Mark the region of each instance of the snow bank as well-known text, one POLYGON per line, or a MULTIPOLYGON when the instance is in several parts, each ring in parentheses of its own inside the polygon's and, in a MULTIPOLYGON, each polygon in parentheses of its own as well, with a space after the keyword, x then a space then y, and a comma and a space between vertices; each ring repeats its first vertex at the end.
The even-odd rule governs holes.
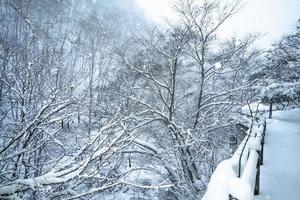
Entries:
MULTIPOLYGON (((252 200, 253 198, 253 192, 250 186, 247 182, 240 178, 232 178, 234 179, 230 180, 229 187, 229 193, 235 197, 240 200, 252 200)), ((228 200, 228 198, 226 199, 228 200)))
POLYGON ((254 139, 249 141, 248 148, 249 150, 253 150, 260 151, 261 149, 261 137, 259 136, 255 138, 254 139))
POLYGON ((258 154, 256 151, 257 150, 251 150, 250 153, 249 158, 246 165, 241 178, 243 180, 248 184, 250 185, 251 189, 252 193, 254 189, 255 180, 256 176, 256 167, 259 155, 258 154))
POLYGON ((228 159, 230 160, 225 160, 223 161, 219 164, 211 177, 206 194, 205 195, 202 199, 203 200, 217 200, 215 199, 222 200, 228 200, 229 191, 228 184, 232 179, 236 177, 235 172, 233 169, 233 165, 232 160, 228 159))

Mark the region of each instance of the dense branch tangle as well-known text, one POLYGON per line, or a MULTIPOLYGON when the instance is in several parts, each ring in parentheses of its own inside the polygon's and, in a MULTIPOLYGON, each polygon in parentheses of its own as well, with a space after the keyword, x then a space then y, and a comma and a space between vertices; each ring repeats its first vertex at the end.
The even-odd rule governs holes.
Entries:
POLYGON ((216 35, 220 26, 236 12, 241 5, 239 1, 229 4, 213 1, 206 1, 202 4, 192 0, 181 0, 175 5, 180 20, 175 24, 168 24, 166 29, 154 28, 145 33, 140 31, 126 40, 109 28, 103 21, 102 16, 98 16, 96 2, 90 8, 88 3, 82 2, 72 5, 72 1, 55 1, 53 8, 45 1, 32 0, 21 2, 24 8, 17 7, 16 1, 10 1, 9 9, 4 9, 10 16, 20 20, 13 26, 6 22, 5 52, 2 64, 0 86, 1 117, 0 154, 0 198, 27 198, 72 199, 89 197, 103 194, 107 191, 124 192, 133 187, 139 191, 156 189, 162 198, 183 199, 197 199, 204 192, 208 178, 219 160, 226 154, 218 150, 228 146, 227 131, 232 130, 238 122, 231 120, 231 116, 243 102, 242 93, 253 85, 242 82, 256 56, 247 50, 254 39, 247 38, 236 45, 234 40, 219 44, 216 35), (36 41, 30 42, 30 31, 36 32, 36 41), (156 178, 150 180, 142 176, 138 177, 140 172, 156 178), (35 19, 35 15, 43 17, 41 21, 28 19, 35 19), (220 70, 214 66, 217 62, 222 64, 220 70), (12 43, 11 34, 18 43, 12 43), (85 7, 91 11, 87 13, 81 7, 85 7), (31 6, 42 8, 34 10, 31 6))
MULTIPOLYGON (((182 23, 177 26, 172 26, 164 32, 156 28, 145 34, 140 34, 133 39, 134 47, 127 46, 118 52, 120 63, 133 73, 134 80, 133 85, 129 85, 131 91, 130 95, 122 95, 139 105, 138 112, 134 112, 137 116, 152 120, 152 123, 148 124, 146 133, 156 142, 159 153, 167 155, 164 159, 168 159, 179 172, 175 170, 168 164, 163 163, 163 167, 168 171, 170 181, 186 183, 182 188, 174 188, 174 193, 182 189, 186 192, 182 195, 191 195, 187 190, 193 193, 197 193, 206 185, 203 176, 207 176, 207 171, 204 171, 219 143, 212 139, 219 130, 219 127, 231 127, 232 124, 225 120, 228 113, 241 104, 239 94, 240 92, 249 88, 252 84, 241 85, 241 79, 237 78, 247 66, 242 65, 237 61, 242 50, 245 55, 249 53, 246 48, 254 41, 250 39, 245 39, 235 48, 228 49, 224 52, 215 53, 212 49, 217 43, 216 33, 219 27, 240 8, 240 0, 231 5, 225 5, 210 2, 200 5, 193 1, 179 1, 176 8, 182 16, 182 23), (227 84, 224 80, 223 71, 236 76, 233 83, 227 84), (214 66, 216 62, 222 62, 224 69, 218 69, 214 66), (202 185, 194 186, 200 181, 202 185), (134 52, 130 48, 135 48, 134 52)), ((244 56, 249 61, 255 58, 244 56)))

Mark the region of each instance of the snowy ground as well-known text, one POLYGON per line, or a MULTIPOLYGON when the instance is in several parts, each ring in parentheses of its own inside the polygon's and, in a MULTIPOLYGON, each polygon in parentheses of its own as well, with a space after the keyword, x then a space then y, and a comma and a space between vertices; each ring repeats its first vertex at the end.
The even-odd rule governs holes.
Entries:
POLYGON ((294 109, 296 110, 284 111, 276 111, 273 115, 273 119, 269 120, 268 119, 264 153, 264 164, 261 169, 261 186, 260 195, 254 199, 259 200, 300 200, 300 109, 294 109))

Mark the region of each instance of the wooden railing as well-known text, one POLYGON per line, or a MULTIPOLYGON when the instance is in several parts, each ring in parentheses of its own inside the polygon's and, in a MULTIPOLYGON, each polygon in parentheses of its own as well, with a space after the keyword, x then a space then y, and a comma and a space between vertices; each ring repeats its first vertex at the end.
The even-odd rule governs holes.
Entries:
POLYGON ((260 188, 260 167, 263 163, 263 155, 264 148, 266 128, 266 121, 264 120, 263 124, 258 122, 252 121, 250 128, 247 133, 247 135, 231 158, 220 163, 213 174, 208 185, 207 191, 202 200, 248 200, 253 199, 254 195, 258 195, 260 188))

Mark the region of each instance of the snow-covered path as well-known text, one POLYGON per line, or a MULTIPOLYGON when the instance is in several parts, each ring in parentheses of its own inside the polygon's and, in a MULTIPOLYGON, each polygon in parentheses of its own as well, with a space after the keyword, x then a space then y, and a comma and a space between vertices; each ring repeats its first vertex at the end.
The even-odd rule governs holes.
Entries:
POLYGON ((300 200, 300 109, 294 109, 296 110, 284 111, 276 111, 273 115, 273 119, 267 121, 267 129, 265 141, 264 158, 264 163, 261 169, 261 174, 260 195, 255 198, 257 200, 300 200))

